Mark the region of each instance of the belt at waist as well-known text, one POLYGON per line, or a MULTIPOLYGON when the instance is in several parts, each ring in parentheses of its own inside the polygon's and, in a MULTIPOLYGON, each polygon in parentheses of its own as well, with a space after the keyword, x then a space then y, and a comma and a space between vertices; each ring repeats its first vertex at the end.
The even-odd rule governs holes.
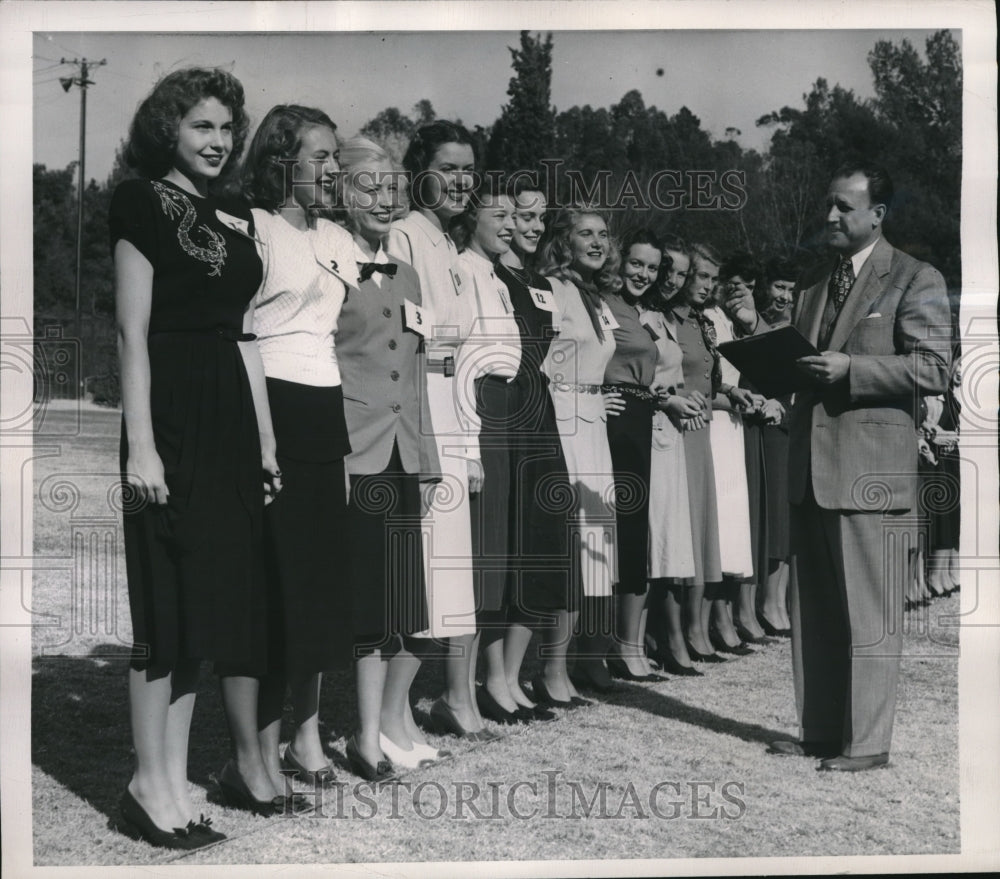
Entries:
POLYGON ((602 392, 617 392, 645 402, 652 402, 658 399, 658 395, 654 393, 647 387, 637 385, 620 383, 622 384, 606 384, 601 386, 602 392))
POLYGON ((247 333, 228 327, 214 327, 216 328, 193 329, 159 330, 151 331, 148 336, 161 335, 216 335, 224 340, 234 342, 255 341, 258 337, 252 333, 247 333))
POLYGON ((553 390, 563 392, 585 394, 598 394, 602 393, 602 385, 597 385, 577 384, 558 382, 550 382, 549 387, 553 390))

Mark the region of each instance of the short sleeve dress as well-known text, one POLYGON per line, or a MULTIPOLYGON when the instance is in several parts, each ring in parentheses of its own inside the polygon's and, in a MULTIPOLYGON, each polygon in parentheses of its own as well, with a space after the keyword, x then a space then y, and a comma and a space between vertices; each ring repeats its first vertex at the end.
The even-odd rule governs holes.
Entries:
POLYGON ((244 310, 257 291, 262 274, 249 210, 243 205, 193 195, 166 181, 128 180, 117 187, 110 207, 109 224, 112 250, 120 239, 130 241, 154 268, 148 338, 151 383, 150 400, 155 447, 163 463, 170 500, 162 508, 138 500, 123 479, 129 448, 123 420, 120 454, 124 488, 123 523, 134 645, 131 666, 166 673, 180 660, 210 659, 252 673, 266 662, 266 613, 259 551, 264 508, 258 431, 249 382, 239 347, 244 310))

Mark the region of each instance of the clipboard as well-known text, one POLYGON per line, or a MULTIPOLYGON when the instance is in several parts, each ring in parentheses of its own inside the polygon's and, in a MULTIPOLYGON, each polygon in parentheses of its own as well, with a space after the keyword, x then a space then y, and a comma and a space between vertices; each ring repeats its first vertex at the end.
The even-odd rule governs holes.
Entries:
POLYGON ((789 325, 757 335, 719 344, 718 350, 753 386, 759 392, 770 399, 815 387, 809 377, 794 365, 798 358, 821 353, 796 329, 789 325))

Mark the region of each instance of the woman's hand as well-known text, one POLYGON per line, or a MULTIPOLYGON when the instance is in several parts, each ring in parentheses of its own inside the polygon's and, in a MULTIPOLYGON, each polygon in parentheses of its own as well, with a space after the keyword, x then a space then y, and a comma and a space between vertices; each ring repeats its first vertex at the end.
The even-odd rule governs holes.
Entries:
POLYGON ((264 494, 265 506, 273 501, 282 488, 281 473, 276 460, 274 448, 267 450, 262 450, 262 467, 264 494))
POLYGON ((783 419, 785 414, 785 410, 781 403, 775 399, 766 399, 759 410, 760 414, 765 424, 773 425, 780 424, 783 419))
POLYGON ((918 455, 931 465, 937 465, 938 461, 930 445, 926 439, 922 437, 918 437, 918 455))
POLYGON ((706 426, 706 422, 702 414, 695 416, 681 419, 681 427, 683 431, 690 431, 702 429, 706 426))
POLYGON ((702 416, 703 410, 702 405, 697 401, 690 397, 686 398, 678 395, 670 395, 666 400, 663 406, 663 411, 676 420, 680 420, 698 418, 702 416))
POLYGON ((728 398, 734 409, 741 411, 751 411, 756 409, 754 399, 756 395, 753 394, 747 389, 734 386, 729 388, 725 395, 728 398))
POLYGON ((605 413, 609 416, 617 416, 624 410, 626 405, 620 392, 615 391, 603 393, 605 413))
POLYGON ((484 473, 481 460, 471 458, 467 460, 468 486, 470 494, 478 494, 482 489, 484 482, 484 473))
POLYGON ((170 493, 165 481, 164 468, 160 457, 154 449, 143 449, 134 453, 130 452, 126 465, 126 480, 146 502, 165 506, 170 493))

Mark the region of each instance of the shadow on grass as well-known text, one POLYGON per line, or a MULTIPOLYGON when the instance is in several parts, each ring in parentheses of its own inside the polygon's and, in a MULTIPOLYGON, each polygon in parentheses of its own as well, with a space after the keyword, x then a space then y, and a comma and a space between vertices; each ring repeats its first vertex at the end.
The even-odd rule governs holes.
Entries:
MULTIPOLYGON (((105 643, 94 648, 89 656, 37 656, 32 663, 31 725, 32 729, 32 764, 114 821, 118 802, 132 774, 134 762, 129 715, 128 688, 128 647, 105 643)), ((204 789, 210 802, 218 802, 218 788, 214 779, 230 756, 229 738, 216 678, 206 663, 200 679, 191 730, 189 757, 189 780, 204 789)), ((324 675, 320 725, 321 740, 325 743, 350 735, 357 723, 352 674, 346 671, 324 675)), ((347 766, 344 756, 328 745, 327 750, 336 765, 347 766)), ((285 710, 285 724, 290 724, 290 710, 285 710)), ((283 741, 287 741, 290 728, 283 729, 283 741)))

